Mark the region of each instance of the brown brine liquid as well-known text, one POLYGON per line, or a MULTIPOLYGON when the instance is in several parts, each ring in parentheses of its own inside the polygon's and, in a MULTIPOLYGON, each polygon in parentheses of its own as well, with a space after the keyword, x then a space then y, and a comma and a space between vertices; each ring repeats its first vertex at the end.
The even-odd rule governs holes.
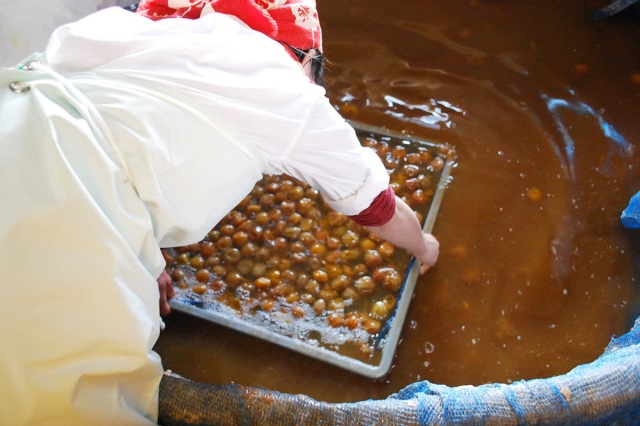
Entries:
POLYGON ((568 0, 563 2, 513 1, 427 1, 378 2, 323 0, 318 3, 327 58, 326 87, 331 102, 347 118, 454 147, 457 160, 433 232, 442 245, 438 265, 418 280, 390 374, 374 381, 201 319, 176 312, 165 318, 166 326, 156 346, 166 368, 199 382, 258 386, 288 393, 305 394, 322 401, 343 402, 384 398, 419 379, 452 386, 514 381, 560 375, 599 356, 613 336, 624 334, 640 311, 634 259, 638 253, 639 234, 621 227, 619 218, 630 197, 640 189, 640 164, 636 146, 640 138, 640 57, 637 46, 640 35, 640 18, 635 8, 603 21, 594 20, 593 12, 609 2, 568 0))

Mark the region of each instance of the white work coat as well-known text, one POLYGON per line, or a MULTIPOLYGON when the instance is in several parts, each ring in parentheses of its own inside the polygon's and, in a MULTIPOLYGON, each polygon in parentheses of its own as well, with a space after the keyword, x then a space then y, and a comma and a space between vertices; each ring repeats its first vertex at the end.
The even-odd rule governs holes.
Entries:
POLYGON ((0 225, 0 270, 3 276, 0 303, 0 424, 154 424, 157 414, 157 394, 163 366, 153 348, 160 331, 157 279, 165 265, 159 248, 196 243, 251 190, 264 173, 287 173, 316 187, 333 207, 344 214, 359 214, 388 184, 388 173, 372 150, 361 147, 354 133, 324 97, 324 90, 310 83, 282 46, 225 15, 214 13, 195 21, 176 19, 154 22, 118 8, 110 8, 56 30, 40 63, 0 71, 0 225))

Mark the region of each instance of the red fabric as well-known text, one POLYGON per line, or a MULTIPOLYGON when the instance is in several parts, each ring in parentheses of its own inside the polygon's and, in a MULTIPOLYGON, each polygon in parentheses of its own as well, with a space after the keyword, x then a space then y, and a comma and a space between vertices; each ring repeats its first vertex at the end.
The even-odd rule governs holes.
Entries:
POLYGON ((388 222, 394 216, 396 205, 396 201, 395 194, 390 185, 386 190, 383 191, 377 196, 369 207, 357 215, 349 216, 353 221, 360 225, 367 226, 381 226, 388 222))
POLYGON ((322 35, 314 0, 143 0, 138 4, 137 13, 154 20, 169 18, 179 18, 196 19, 214 11, 235 16, 251 28, 264 34, 277 41, 299 49, 306 50, 312 48, 322 51, 322 35))

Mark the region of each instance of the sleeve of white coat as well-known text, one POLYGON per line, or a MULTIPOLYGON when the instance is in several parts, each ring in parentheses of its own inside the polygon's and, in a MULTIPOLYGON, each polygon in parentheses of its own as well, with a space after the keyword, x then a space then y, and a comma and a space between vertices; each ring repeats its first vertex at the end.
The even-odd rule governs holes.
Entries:
POLYGON ((355 215, 367 208, 379 193, 388 187, 388 175, 382 163, 372 150, 361 146, 354 131, 331 105, 322 88, 312 84, 280 44, 222 14, 213 13, 197 20, 173 19, 153 21, 135 14, 114 8, 105 10, 55 32, 47 51, 50 65, 59 72, 97 71, 111 79, 127 75, 153 82, 157 89, 181 92, 200 111, 216 115, 223 122, 235 129, 240 138, 256 146, 264 156, 269 166, 267 173, 286 173, 318 189, 333 208, 346 215, 355 215), (238 52, 253 52, 249 56, 238 52))
POLYGON ((380 159, 373 149, 362 146, 354 130, 331 105, 327 97, 318 97, 316 103, 310 108, 308 117, 295 144, 283 155, 281 167, 282 171, 312 186, 320 191, 325 201, 335 210, 346 215, 355 215, 366 209, 378 195, 388 187, 390 181, 388 172, 380 159))

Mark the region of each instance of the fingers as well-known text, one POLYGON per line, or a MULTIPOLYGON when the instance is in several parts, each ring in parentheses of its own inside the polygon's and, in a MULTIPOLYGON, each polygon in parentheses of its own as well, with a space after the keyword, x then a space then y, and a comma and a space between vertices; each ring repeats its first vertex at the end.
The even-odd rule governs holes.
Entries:
POLYGON ((172 286, 172 281, 170 281, 167 287, 167 290, 166 295, 169 300, 175 297, 175 289, 173 285, 172 286))
POLYGON ((175 296, 175 291, 173 287, 171 278, 166 271, 163 271, 161 275, 157 281, 159 289, 160 299, 159 301, 160 313, 163 316, 167 315, 171 313, 171 309, 168 301, 175 296))
POLYGON ((421 275, 427 272, 431 267, 431 265, 424 263, 422 263, 420 269, 420 275, 421 275))
POLYGON ((167 295, 161 294, 160 301, 160 314, 161 316, 165 316, 171 313, 171 309, 166 296, 167 295))
POLYGON ((424 237, 427 249, 422 260, 420 270, 420 274, 423 274, 428 271, 431 267, 435 266, 437 260, 439 255, 439 243, 437 239, 432 235, 428 233, 424 233, 424 237))

